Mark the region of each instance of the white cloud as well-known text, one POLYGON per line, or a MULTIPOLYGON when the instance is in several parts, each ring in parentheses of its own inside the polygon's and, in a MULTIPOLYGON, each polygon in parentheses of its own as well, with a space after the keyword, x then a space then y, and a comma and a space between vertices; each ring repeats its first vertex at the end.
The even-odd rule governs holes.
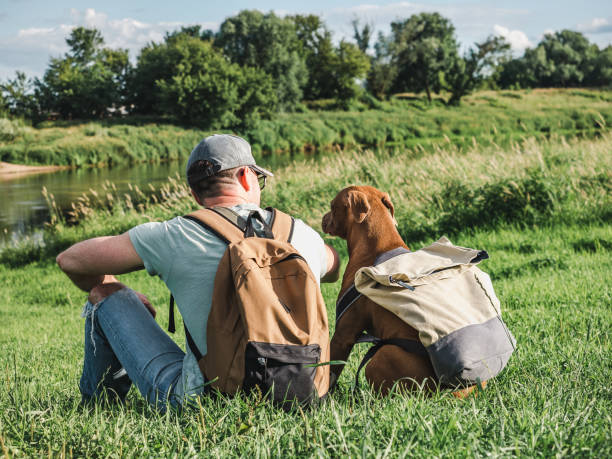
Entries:
POLYGON ((612 32, 612 18, 593 18, 589 23, 583 24, 578 24, 577 29, 579 31, 590 34, 607 33, 612 32))
POLYGON ((107 15, 103 13, 99 13, 91 8, 86 9, 81 22, 87 27, 91 28, 95 27, 97 28, 101 28, 105 26, 107 21, 107 15))
POLYGON ((503 37, 510 45, 513 51, 517 51, 522 52, 527 48, 533 46, 525 33, 519 30, 511 30, 505 27, 495 24, 493 28, 495 34, 503 37))
POLYGON ((23 29, 18 31, 18 37, 22 38, 26 38, 31 36, 35 36, 48 35, 53 33, 54 29, 55 28, 30 28, 26 29, 23 29))
POLYGON ((336 8, 321 13, 330 29, 337 32, 336 39, 352 37, 353 33, 351 23, 353 19, 360 19, 362 24, 367 23, 373 24, 376 30, 388 34, 390 30, 390 22, 403 20, 414 14, 425 12, 437 12, 450 20, 455 27, 460 40, 464 46, 468 46, 477 41, 484 39, 492 23, 500 22, 512 17, 525 17, 529 12, 523 9, 507 9, 479 4, 457 5, 432 5, 424 3, 406 2, 396 2, 385 5, 362 4, 346 8, 336 8))
MULTIPOLYGON (((72 9, 66 23, 54 27, 21 29, 15 36, 0 39, 0 60, 3 64, 0 68, 0 80, 15 76, 13 69, 25 71, 28 76, 42 76, 50 58, 59 56, 68 51, 65 40, 74 27, 81 26, 99 28, 105 40, 105 45, 111 48, 121 48, 128 49, 131 59, 135 60, 140 50, 149 42, 158 42, 162 40, 166 32, 174 30, 189 24, 178 22, 169 22, 147 23, 131 18, 109 19, 107 14, 97 11, 92 8, 82 10, 72 9)), ((220 24, 209 22, 200 24, 205 29, 217 29, 220 24)))

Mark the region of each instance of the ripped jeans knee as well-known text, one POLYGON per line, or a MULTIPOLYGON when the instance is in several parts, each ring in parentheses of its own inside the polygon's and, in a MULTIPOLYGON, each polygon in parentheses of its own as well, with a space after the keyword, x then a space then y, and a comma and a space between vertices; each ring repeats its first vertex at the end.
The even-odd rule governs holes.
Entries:
POLYGON ((102 284, 95 287, 91 290, 85 303, 82 310, 81 317, 91 321, 89 327, 90 341, 92 342, 94 357, 96 353, 96 341, 94 338, 95 328, 95 313, 103 304, 107 298, 119 291, 128 288, 124 285, 118 282, 116 283, 102 284))
POLYGON ((122 397, 126 394, 129 387, 128 380, 136 384, 139 390, 152 404, 164 407, 170 395, 174 396, 174 390, 181 376, 184 353, 178 346, 161 328, 134 290, 124 286, 109 292, 106 288, 101 292, 92 291, 99 297, 91 296, 84 306, 82 315, 85 319, 85 352, 80 387, 83 394, 88 397, 97 393, 104 388, 115 390, 122 397), (149 395, 156 394, 154 398, 149 395))
POLYGON ((123 284, 119 282, 112 282, 110 283, 100 284, 92 288, 88 296, 88 301, 94 304, 99 303, 114 293, 127 287, 123 284))

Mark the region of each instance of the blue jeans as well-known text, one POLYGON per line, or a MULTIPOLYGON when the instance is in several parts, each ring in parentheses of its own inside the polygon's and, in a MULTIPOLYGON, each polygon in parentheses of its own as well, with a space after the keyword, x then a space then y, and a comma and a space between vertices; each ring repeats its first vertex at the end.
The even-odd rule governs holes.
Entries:
POLYGON ((132 289, 124 288, 110 295, 95 305, 87 301, 83 313, 85 319, 85 350, 83 371, 79 387, 84 400, 95 399, 105 394, 111 399, 123 401, 133 381, 148 402, 160 410, 165 411, 168 400, 173 407, 181 403, 175 395, 175 389, 180 382, 184 353, 170 337, 160 327, 132 289))

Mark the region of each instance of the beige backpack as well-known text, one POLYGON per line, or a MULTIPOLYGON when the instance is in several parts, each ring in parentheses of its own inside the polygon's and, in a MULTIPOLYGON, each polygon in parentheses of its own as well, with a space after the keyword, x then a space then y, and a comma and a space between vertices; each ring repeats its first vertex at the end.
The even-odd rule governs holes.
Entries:
POLYGON ((360 369, 381 345, 391 344, 403 347, 407 351, 429 356, 437 377, 442 385, 453 387, 473 385, 496 376, 506 365, 515 348, 515 340, 502 319, 500 302, 495 293, 489 276, 476 266, 488 256, 487 252, 453 245, 445 236, 432 244, 414 252, 400 248, 381 254, 372 266, 363 267, 356 273, 354 286, 338 301, 336 318, 337 322, 356 299, 362 294, 391 312, 418 331, 420 343, 407 340, 382 340, 377 337, 368 336, 360 337, 358 342, 371 342, 376 344, 366 355, 360 369))
POLYGON ((294 223, 291 217, 275 209, 267 209, 273 212, 272 222, 269 226, 257 211, 252 212, 246 220, 227 208, 201 209, 185 217, 194 221, 214 233, 229 245, 219 264, 215 279, 212 304, 207 324, 207 354, 203 357, 186 329, 187 341, 198 362, 201 372, 210 386, 226 394, 234 394, 241 389, 249 393, 256 388, 284 407, 290 406, 292 402, 309 403, 325 395, 329 388, 329 365, 316 365, 329 361, 329 334, 326 308, 316 279, 306 261, 290 243, 294 223), (255 231, 255 219, 260 230, 255 231))

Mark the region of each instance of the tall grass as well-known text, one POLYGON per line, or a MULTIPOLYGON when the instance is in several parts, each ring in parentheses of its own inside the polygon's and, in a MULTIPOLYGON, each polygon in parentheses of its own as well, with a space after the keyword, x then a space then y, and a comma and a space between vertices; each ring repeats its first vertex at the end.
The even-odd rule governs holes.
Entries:
MULTIPOLYGON (((251 130, 237 133, 247 138, 258 156, 276 156, 298 152, 337 151, 358 148, 402 148, 419 146, 427 148, 448 143, 467 148, 476 141, 481 145, 509 145, 526 137, 546 138, 551 135, 595 137, 608 130, 612 123, 612 91, 537 90, 526 92, 484 92, 471 95, 461 107, 449 107, 436 103, 431 106, 416 98, 398 97, 370 108, 364 105, 353 111, 307 111, 303 113, 280 114, 271 120, 264 120, 251 130)), ((117 164, 171 160, 187 156, 195 144, 210 132, 197 129, 150 122, 145 119, 126 119, 80 124, 73 122, 43 123, 40 128, 23 127, 7 129, 7 136, 0 135, 0 161, 28 164, 50 164, 80 166, 96 164, 117 164)))
MULTIPOLYGON (((506 148, 481 146, 476 143, 465 149, 449 143, 425 155, 420 148, 398 151, 368 151, 347 152, 318 159, 300 159, 275 171, 275 177, 264 191, 263 203, 297 214, 310 225, 318 228, 331 200, 340 189, 353 184, 373 185, 389 192, 395 205, 400 232, 408 243, 421 240, 432 234, 452 235, 470 228, 493 227, 504 222, 521 227, 540 224, 598 222, 609 222, 612 216, 612 134, 605 134, 598 140, 553 138, 549 140, 525 139, 506 148)), ((110 183, 77 199, 68 212, 62 212, 53 205, 53 196, 48 196, 52 217, 43 237, 45 245, 40 247, 30 241, 13 248, 5 248, 0 254, 0 261, 15 266, 46 257, 85 237, 123 232, 140 222, 165 219, 194 210, 195 204, 183 179, 177 176, 158 189, 141 190, 137 188, 121 196, 110 183)))

